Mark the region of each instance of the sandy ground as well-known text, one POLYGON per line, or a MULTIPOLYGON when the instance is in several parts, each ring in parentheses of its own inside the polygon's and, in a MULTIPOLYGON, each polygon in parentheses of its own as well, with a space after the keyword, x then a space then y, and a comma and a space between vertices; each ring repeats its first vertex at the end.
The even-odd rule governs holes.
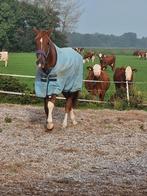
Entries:
POLYGON ((69 120, 69 127, 63 130, 61 126, 64 115, 64 108, 55 108, 54 114, 55 129, 51 132, 45 132, 45 115, 42 107, 0 104, 0 196, 7 195, 24 195, 39 195, 43 196, 54 195, 78 195, 103 196, 110 195, 134 196, 147 195, 147 112, 134 110, 129 111, 99 110, 89 110, 91 109, 76 110, 78 125, 73 126, 69 120))

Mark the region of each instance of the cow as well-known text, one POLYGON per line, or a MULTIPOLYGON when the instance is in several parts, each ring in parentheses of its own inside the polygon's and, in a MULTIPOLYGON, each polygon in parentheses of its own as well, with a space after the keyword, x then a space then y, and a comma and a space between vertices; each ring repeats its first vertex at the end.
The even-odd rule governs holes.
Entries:
POLYGON ((5 67, 7 67, 8 61, 8 52, 7 51, 4 51, 0 52, 0 61, 4 61, 5 63, 5 67))
POLYGON ((135 50, 133 53, 133 56, 138 56, 139 52, 139 50, 135 50))
POLYGON ((111 67, 112 71, 116 70, 115 69, 115 65, 116 57, 113 55, 105 55, 101 53, 98 54, 98 55, 101 67, 102 67, 102 70, 106 69, 108 65, 111 67))
POLYGON ((110 79, 108 75, 105 71, 101 70, 101 65, 97 64, 96 64, 92 67, 93 66, 89 66, 87 67, 88 71, 88 75, 85 81, 85 87, 90 94, 94 96, 98 96, 100 101, 104 101, 104 97, 106 92, 108 89, 110 85, 110 79))
POLYGON ((77 48, 72 48, 80 54, 82 54, 84 50, 84 48, 83 48, 75 47, 77 48))
POLYGON ((135 50, 137 51, 134 51, 133 55, 136 56, 138 56, 139 59, 147 59, 147 52, 145 51, 139 50, 135 50))
POLYGON ((147 59, 147 52, 145 51, 139 51, 138 54, 139 59, 147 59))
POLYGON ((132 69, 131 66, 122 66, 124 67, 116 68, 114 73, 113 78, 115 85, 116 92, 117 94, 123 91, 124 92, 126 92, 126 81, 128 81, 129 90, 131 90, 133 79, 133 73, 137 71, 136 69, 132 69))
POLYGON ((88 51, 84 54, 83 59, 83 63, 88 62, 89 62, 91 59, 93 63, 95 59, 95 53, 92 51, 88 51))

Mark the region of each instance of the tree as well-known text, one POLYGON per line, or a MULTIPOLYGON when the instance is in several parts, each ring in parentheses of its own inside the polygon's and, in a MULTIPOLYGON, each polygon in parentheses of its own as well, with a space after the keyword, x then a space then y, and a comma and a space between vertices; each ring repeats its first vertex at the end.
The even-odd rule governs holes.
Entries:
POLYGON ((72 32, 74 29, 81 15, 81 6, 80 1, 76 2, 75 0, 64 0, 64 1, 62 0, 62 2, 60 6, 60 11, 61 9, 60 13, 61 27, 61 31, 64 32, 72 32))
POLYGON ((9 48, 9 39, 8 35, 14 30, 17 20, 17 15, 18 11, 17 6, 17 1, 15 0, 14 1, 10 0, 6 0, 4 1, 0 0, 0 49, 2 50, 4 47, 5 49, 9 48))
MULTIPOLYGON (((57 28, 62 32, 72 32, 75 27, 80 17, 82 12, 81 9, 81 5, 82 5, 80 1, 70 0, 30 0, 31 3, 40 7, 44 9, 46 13, 46 14, 51 15, 53 15, 52 14, 51 10, 55 12, 59 17, 59 21, 54 22, 59 25, 55 27, 57 28)), ((28 3, 28 0, 24 0, 22 1, 27 1, 28 3)), ((51 19, 54 21, 54 18, 51 19)), ((21 1, 23 0, 19 0, 21 1)))
POLYGON ((35 45, 34 42, 34 35, 32 31, 33 26, 34 27, 39 28, 48 28, 48 17, 47 17, 42 9, 35 6, 27 3, 26 2, 22 2, 18 4, 19 12, 19 16, 17 20, 17 22, 15 26, 15 30, 10 33, 12 34, 9 34, 9 38, 11 41, 11 45, 10 49, 14 51, 30 51, 34 50, 35 45))
POLYGON ((66 42, 66 37, 63 33, 59 31, 60 27, 60 24, 59 13, 57 9, 55 9, 57 5, 57 1, 55 0, 53 2, 53 4, 51 4, 52 0, 40 0, 30 1, 31 3, 27 4, 28 0, 22 0, 24 1, 20 1, 23 6, 22 5, 23 10, 28 4, 28 6, 25 10, 26 15, 27 16, 23 17, 23 21, 25 20, 29 26, 30 25, 32 28, 33 26, 39 29, 49 29, 49 28, 53 30, 52 37, 53 40, 59 47, 64 46, 66 45, 67 41, 66 42), (37 12, 35 11, 33 12, 34 8, 35 9, 39 10, 37 12), (32 18, 34 18, 33 22, 29 20, 32 18), (34 17, 33 14, 34 12, 35 12, 34 17), (30 8, 30 13, 29 11, 30 8))
POLYGON ((55 29, 59 26, 59 22, 58 13, 53 10, 50 8, 48 8, 48 14, 42 7, 38 6, 38 4, 27 3, 26 1, 19 1, 6 0, 6 2, 2 4, 1 3, 0 12, 0 26, 1 24, 0 38, 1 42, 0 43, 1 49, 5 48, 11 51, 34 51, 35 47, 34 38, 34 34, 32 31, 33 27, 35 27, 39 29, 47 29, 50 27, 54 30, 53 34, 53 38, 55 42, 55 43, 59 43, 59 46, 64 46, 66 43, 66 37, 62 34, 64 33, 60 33, 55 29), (7 20, 5 19, 8 18, 7 20))

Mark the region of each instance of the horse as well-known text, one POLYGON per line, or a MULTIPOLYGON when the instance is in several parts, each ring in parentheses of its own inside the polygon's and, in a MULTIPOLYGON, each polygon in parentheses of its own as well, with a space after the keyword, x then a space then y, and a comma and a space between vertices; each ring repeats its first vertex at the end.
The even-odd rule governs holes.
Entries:
POLYGON ((78 124, 77 123, 73 109, 74 108, 80 91, 81 91, 83 78, 83 59, 81 55, 73 49, 69 47, 60 48, 52 41, 51 36, 52 30, 41 30, 33 29, 35 34, 36 54, 37 60, 36 62, 37 66, 37 70, 35 82, 35 90, 36 96, 44 98, 44 108, 46 115, 46 127, 49 131, 53 129, 54 125, 52 117, 52 113, 55 105, 56 98, 59 94, 63 94, 66 100, 65 107, 65 114, 62 126, 65 128, 67 127, 68 115, 69 115, 73 124, 74 125, 78 124))

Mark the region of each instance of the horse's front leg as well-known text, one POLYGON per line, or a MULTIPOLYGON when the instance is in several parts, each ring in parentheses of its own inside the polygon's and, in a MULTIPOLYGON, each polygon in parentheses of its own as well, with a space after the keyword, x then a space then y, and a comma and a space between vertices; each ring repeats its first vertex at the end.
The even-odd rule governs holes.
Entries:
POLYGON ((48 130, 52 130, 54 127, 53 121, 52 114, 54 108, 56 97, 54 94, 53 96, 49 97, 47 103, 48 112, 47 121, 47 128, 48 130))

